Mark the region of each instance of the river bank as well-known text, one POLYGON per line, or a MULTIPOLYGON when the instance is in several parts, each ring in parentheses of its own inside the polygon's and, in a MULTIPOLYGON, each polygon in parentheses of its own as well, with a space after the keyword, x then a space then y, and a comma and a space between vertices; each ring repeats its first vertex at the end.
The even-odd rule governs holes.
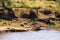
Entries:
POLYGON ((23 32, 14 32, 8 33, 10 32, 6 33, 0 33, 0 40, 60 40, 60 31, 50 30, 43 30, 39 31, 35 31, 31 32, 33 31, 23 32))
MULTIPOLYGON (((54 2, 54 1, 38 1, 36 2, 36 1, 28 1, 28 2, 22 2, 22 3, 19 2, 12 2, 12 3, 10 1, 11 5, 10 5, 7 3, 7 4, 5 4, 3 3, 4 5, 0 7, 0 31, 4 31, 4 30, 18 30, 19 31, 20 30, 21 31, 21 30, 27 30, 28 31, 32 30, 32 31, 41 30, 40 28, 43 27, 43 30, 44 28, 47 28, 47 29, 56 29, 56 30, 60 30, 60 11, 59 10, 60 10, 60 8, 59 5, 57 4, 57 2, 54 2), (34 5, 31 5, 31 3, 34 5), (37 4, 40 4, 37 6, 37 4), (26 5, 25 3, 27 3, 26 5), (18 4, 17 6, 16 4, 18 4), (20 7, 23 6, 23 7, 20 7), (21 4, 22 4, 22 5, 21 4), (9 5, 9 6, 8 5, 9 5), (20 5, 21 5, 21 6, 20 5), (40 6, 41 5, 41 6, 40 6)), ((6 3, 6 2, 5 2, 6 3)))

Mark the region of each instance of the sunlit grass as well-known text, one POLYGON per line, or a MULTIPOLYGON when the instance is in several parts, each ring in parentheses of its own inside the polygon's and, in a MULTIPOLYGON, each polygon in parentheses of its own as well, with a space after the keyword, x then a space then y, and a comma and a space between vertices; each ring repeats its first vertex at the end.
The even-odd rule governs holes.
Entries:
POLYGON ((59 7, 60 1, 58 0, 56 1, 58 2, 50 1, 27 1, 19 0, 19 2, 14 2, 18 0, 12 0, 14 1, 10 0, 0 0, 0 7, 4 1, 5 6, 10 7, 26 7, 33 8, 37 8, 41 7, 44 8, 48 8, 52 7, 53 8, 59 7), (11 1, 12 1, 12 2, 11 3, 11 1))
POLYGON ((49 1, 26 1, 28 2, 24 1, 26 2, 11 2, 10 5, 7 3, 4 4, 8 7, 21 7, 34 8, 40 8, 38 7, 42 8, 40 7, 45 8, 56 8, 60 5, 56 2, 52 1, 47 2, 49 1))

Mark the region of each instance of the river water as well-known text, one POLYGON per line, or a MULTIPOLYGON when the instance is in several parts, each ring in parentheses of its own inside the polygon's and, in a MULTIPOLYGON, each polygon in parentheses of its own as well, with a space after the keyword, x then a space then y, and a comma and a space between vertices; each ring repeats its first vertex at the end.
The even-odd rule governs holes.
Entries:
POLYGON ((39 31, 36 31, 32 32, 34 31, 22 32, 18 32, 6 33, 0 34, 0 40, 60 40, 60 31, 50 30, 43 30, 39 31))

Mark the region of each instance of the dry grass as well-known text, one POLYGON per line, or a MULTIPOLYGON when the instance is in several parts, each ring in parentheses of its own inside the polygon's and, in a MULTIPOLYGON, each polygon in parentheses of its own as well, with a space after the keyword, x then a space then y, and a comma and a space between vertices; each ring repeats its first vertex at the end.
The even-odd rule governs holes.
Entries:
POLYGON ((28 28, 21 26, 20 23, 9 21, 3 20, 5 21, 0 22, 0 31, 3 30, 10 30, 6 28, 11 28, 9 29, 13 28, 11 29, 23 30, 30 30, 32 29, 28 27, 28 28))

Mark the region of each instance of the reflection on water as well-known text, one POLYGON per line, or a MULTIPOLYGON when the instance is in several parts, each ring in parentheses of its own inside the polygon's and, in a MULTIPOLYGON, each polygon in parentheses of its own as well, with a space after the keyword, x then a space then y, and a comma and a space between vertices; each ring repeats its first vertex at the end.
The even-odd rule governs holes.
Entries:
POLYGON ((60 32, 59 31, 49 30, 40 30, 42 31, 34 32, 31 31, 27 32, 16 32, 10 33, 0 34, 0 40, 60 40, 60 32))

